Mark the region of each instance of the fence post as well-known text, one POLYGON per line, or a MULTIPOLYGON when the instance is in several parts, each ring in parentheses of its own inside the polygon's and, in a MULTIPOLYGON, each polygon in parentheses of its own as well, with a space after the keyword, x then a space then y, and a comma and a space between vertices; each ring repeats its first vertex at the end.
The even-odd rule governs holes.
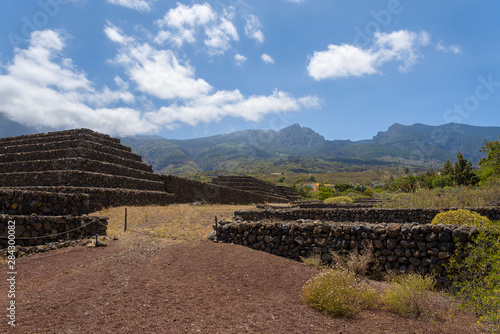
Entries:
POLYGON ((124 225, 124 232, 128 231, 127 230, 127 208, 125 208, 125 212, 124 225))

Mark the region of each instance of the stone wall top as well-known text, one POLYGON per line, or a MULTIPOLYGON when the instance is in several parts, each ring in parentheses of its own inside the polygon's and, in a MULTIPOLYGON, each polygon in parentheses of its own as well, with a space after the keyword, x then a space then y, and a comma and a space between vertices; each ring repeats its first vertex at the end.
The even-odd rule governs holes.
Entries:
POLYGON ((21 143, 28 143, 43 142, 52 141, 56 138, 61 136, 65 136, 72 137, 83 135, 90 136, 103 142, 110 144, 120 144, 120 140, 105 134, 100 133, 87 129, 71 129, 73 130, 68 130, 36 134, 19 136, 12 137, 8 137, 0 138, 0 145, 14 145, 12 143, 16 142, 21 143))
POLYGON ((151 165, 146 164, 141 161, 132 160, 111 154, 83 147, 78 147, 74 148, 59 149, 51 150, 20 153, 0 154, 0 163, 24 161, 47 160, 53 160, 61 158, 78 158, 80 157, 99 161, 106 162, 141 170, 148 172, 153 172, 151 165))
MULTIPOLYGON (((422 224, 429 224, 438 213, 457 209, 455 208, 412 209, 391 209, 369 208, 324 208, 320 209, 312 208, 307 209, 276 209, 260 211, 236 211, 234 215, 245 221, 258 221, 267 219, 287 221, 301 219, 309 219, 340 222, 356 222, 360 221, 374 223, 407 223, 414 222, 422 224)), ((469 210, 476 212, 494 221, 500 220, 500 207, 480 207, 478 208, 469 208, 469 210)))

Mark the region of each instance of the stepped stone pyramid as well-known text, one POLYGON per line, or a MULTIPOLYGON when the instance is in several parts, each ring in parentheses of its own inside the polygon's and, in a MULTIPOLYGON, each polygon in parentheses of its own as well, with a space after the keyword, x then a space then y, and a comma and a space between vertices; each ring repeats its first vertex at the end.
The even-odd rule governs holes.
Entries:
POLYGON ((130 148, 120 144, 120 140, 115 138, 86 129, 71 130, 5 138, 0 138, 0 188, 13 188, 17 190, 34 191, 43 191, 55 193, 88 194, 90 212, 98 210, 104 207, 124 205, 148 205, 152 204, 165 205, 173 202, 174 196, 165 192, 164 183, 159 175, 153 173, 152 167, 142 162, 141 156, 132 153, 130 148))
POLYGON ((278 202, 285 202, 294 201, 301 198, 299 196, 294 189, 283 186, 276 186, 261 180, 252 177, 244 176, 218 176, 212 180, 212 183, 217 185, 250 192, 273 198, 278 202))

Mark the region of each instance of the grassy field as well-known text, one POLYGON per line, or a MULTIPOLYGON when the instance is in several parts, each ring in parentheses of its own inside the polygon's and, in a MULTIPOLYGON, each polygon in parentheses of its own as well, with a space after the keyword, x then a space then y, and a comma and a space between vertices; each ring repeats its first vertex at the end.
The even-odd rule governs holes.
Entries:
MULTIPOLYGON (((216 215, 218 219, 232 220, 233 215, 235 210, 244 210, 257 209, 252 205, 207 205, 185 204, 175 204, 167 206, 159 206, 127 207, 127 230, 131 232, 139 232, 151 236, 179 242, 185 241, 206 240, 213 228, 216 215)), ((118 236, 123 234, 124 227, 125 207, 107 208, 92 215, 100 215, 109 216, 108 235, 114 235, 118 236)))

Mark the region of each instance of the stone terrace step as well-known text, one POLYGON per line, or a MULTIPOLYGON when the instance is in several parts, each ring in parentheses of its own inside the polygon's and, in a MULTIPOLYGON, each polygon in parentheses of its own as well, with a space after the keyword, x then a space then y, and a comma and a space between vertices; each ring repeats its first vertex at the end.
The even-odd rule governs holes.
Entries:
POLYGON ((34 190, 25 190, 0 188, 0 214, 19 215, 29 215, 33 214, 42 215, 66 215, 71 214, 76 216, 89 213, 89 195, 82 193, 78 194, 72 193, 53 192, 34 190))
POLYGON ((105 146, 109 146, 124 151, 131 152, 131 148, 121 144, 119 140, 111 137, 107 138, 103 137, 101 134, 77 131, 69 132, 64 131, 62 132, 54 132, 42 137, 33 138, 30 136, 13 137, 5 138, 0 138, 0 147, 25 145, 30 144, 46 144, 56 142, 74 140, 85 140, 95 142, 105 146), (7 141, 3 139, 10 139, 7 141))
POLYGON ((116 149, 116 148, 104 145, 84 139, 77 139, 73 140, 69 140, 57 142, 30 144, 7 146, 0 147, 0 154, 19 153, 38 151, 43 151, 68 148, 83 147, 97 151, 110 154, 135 161, 142 162, 142 158, 141 156, 130 152, 126 150, 116 149))
POLYGON ((61 158, 63 159, 47 160, 21 161, 16 162, 0 163, 0 172, 5 173, 12 173, 28 171, 36 172, 56 170, 78 170, 115 175, 124 176, 155 181, 161 181, 160 176, 156 174, 115 164, 82 158, 61 158))
POLYGON ((224 186, 229 188, 243 190, 260 194, 265 195, 283 198, 283 199, 287 199, 287 197, 280 193, 279 192, 269 191, 258 186, 234 186, 218 185, 220 186, 224 186))
POLYGON ((301 197, 294 189, 289 187, 283 186, 277 186, 287 198, 288 198, 292 201, 294 201, 300 199, 301 197))
POLYGON ((215 183, 215 184, 235 189, 245 190, 248 191, 264 194, 280 197, 282 197, 286 198, 282 192, 277 189, 273 187, 269 187, 263 186, 259 184, 253 184, 249 182, 247 183, 242 183, 230 182, 232 183, 227 182, 223 182, 221 183, 215 183))
POLYGON ((62 171, 29 172, 13 173, 0 173, 0 187, 44 186, 63 186, 86 187, 115 188, 142 190, 164 191, 164 183, 159 181, 151 181, 142 179, 120 176, 75 170, 66 170, 62 171))
POLYGON ((57 150, 39 151, 19 153, 0 154, 0 163, 23 161, 46 160, 65 158, 76 158, 80 157, 114 164, 134 169, 142 170, 146 172, 153 172, 152 167, 142 162, 137 161, 124 158, 111 154, 93 150, 83 147, 79 147, 75 148, 69 148, 57 150))
MULTIPOLYGON (((96 234, 101 235, 106 235, 108 217, 96 216, 58 216, 18 215, 0 215, 0 236, 7 236, 8 222, 13 220, 16 224, 16 245, 23 246, 30 246, 39 245, 59 240, 75 239, 92 236, 96 234)), ((7 247, 7 238, 0 238, 0 249, 7 247)))
POLYGON ((59 187, 47 187, 40 186, 38 187, 17 187, 15 188, 25 191, 38 191, 62 193, 87 194, 89 197, 90 205, 89 212, 95 212, 107 207, 122 206, 128 205, 133 206, 158 205, 168 205, 176 202, 176 196, 173 194, 161 191, 151 191, 128 189, 96 188, 94 187, 67 187, 63 186, 59 187))
POLYGON ((35 134, 31 135, 27 135, 12 137, 0 138, 0 145, 9 145, 4 143, 20 141, 25 141, 25 143, 36 143, 40 142, 53 141, 51 138, 61 136, 73 136, 84 135, 91 136, 99 141, 107 143, 111 145, 114 144, 120 144, 120 140, 112 137, 108 135, 100 133, 87 129, 72 129, 74 130, 69 130, 53 132, 35 134))

